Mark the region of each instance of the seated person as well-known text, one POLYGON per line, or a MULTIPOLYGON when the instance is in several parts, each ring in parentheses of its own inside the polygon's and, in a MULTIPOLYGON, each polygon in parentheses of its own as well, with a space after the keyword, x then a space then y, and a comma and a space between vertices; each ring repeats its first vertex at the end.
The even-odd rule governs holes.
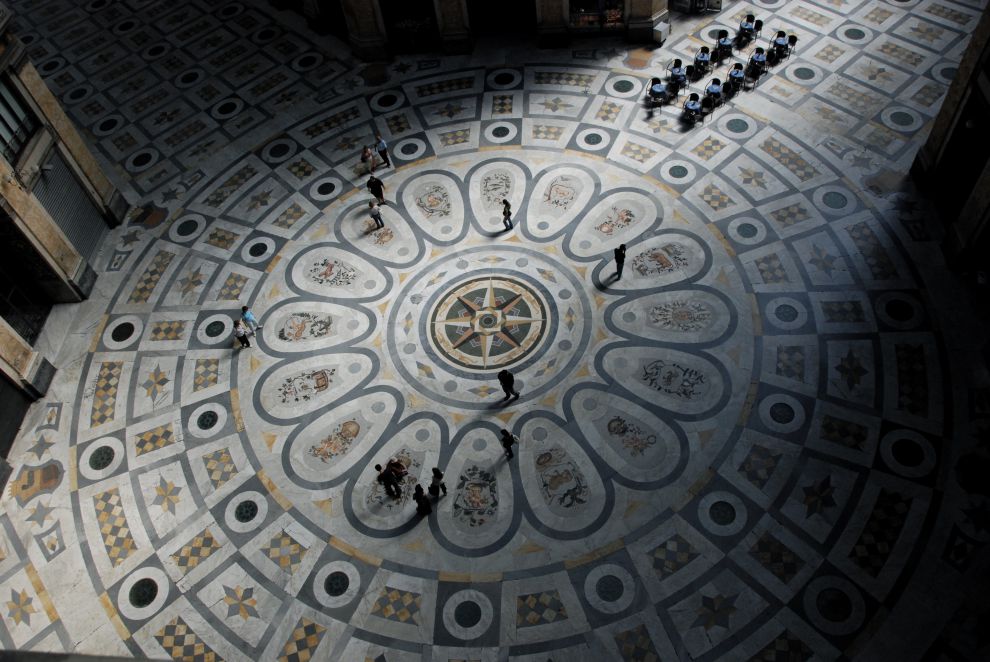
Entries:
POLYGON ((700 114, 701 110, 701 104, 697 94, 692 94, 688 101, 685 102, 684 108, 687 113, 691 115, 700 114))
POLYGON ((662 81, 658 78, 652 78, 648 91, 648 95, 653 104, 655 105, 659 103, 661 104, 666 101, 667 95, 666 87, 662 81))
POLYGON ((762 75, 766 68, 767 60, 766 53, 762 47, 757 47, 751 57, 750 62, 751 71, 756 75, 762 75))
POLYGON ((788 47, 788 41, 786 33, 783 31, 778 31, 773 42, 774 54, 778 60, 783 58, 786 54, 788 47))
POLYGON ((680 86, 684 85, 686 82, 686 72, 681 59, 675 59, 672 67, 670 71, 670 76, 671 80, 675 85, 680 86))
POLYGON ((743 21, 740 22, 738 34, 739 37, 748 40, 753 38, 755 27, 755 16, 752 14, 747 14, 743 21))
POLYGON ((744 68, 742 63, 737 62, 729 72, 728 77, 728 82, 733 93, 742 87, 745 75, 744 68))
POLYGON ((727 30, 720 30, 717 42, 717 52, 719 57, 722 58, 726 57, 731 54, 733 41, 729 36, 727 30))
POLYGON ((695 61, 695 66, 701 70, 706 70, 709 66, 711 58, 709 48, 706 46, 702 46, 696 56, 695 61))
POLYGON ((650 88, 650 95, 654 98, 660 100, 664 100, 666 96, 666 87, 663 82, 659 79, 654 79, 654 81, 650 88))

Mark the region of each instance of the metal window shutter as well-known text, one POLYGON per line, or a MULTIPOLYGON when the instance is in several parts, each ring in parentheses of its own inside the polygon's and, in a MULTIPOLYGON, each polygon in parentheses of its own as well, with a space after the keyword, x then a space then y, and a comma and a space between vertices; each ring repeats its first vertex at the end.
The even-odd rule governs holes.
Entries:
POLYGON ((43 171, 37 179, 33 191, 40 202, 79 253, 88 261, 94 256, 108 228, 99 209, 93 202, 58 149, 54 149, 46 164, 52 167, 47 171, 43 171))

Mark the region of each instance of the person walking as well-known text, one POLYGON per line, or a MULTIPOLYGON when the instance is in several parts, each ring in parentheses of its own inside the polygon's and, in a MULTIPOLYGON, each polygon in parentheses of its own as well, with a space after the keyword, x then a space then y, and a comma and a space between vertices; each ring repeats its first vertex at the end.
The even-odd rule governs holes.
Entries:
POLYGON ((380 133, 376 133, 375 137, 376 139, 376 143, 375 147, 377 152, 382 159, 386 168, 391 167, 387 144, 385 140, 382 137, 380 133))
POLYGON ((379 205, 383 205, 386 204, 384 197, 385 189, 384 183, 378 178, 373 175, 371 175, 367 183, 367 188, 376 199, 379 205))
POLYGON ((518 398, 520 394, 514 388, 514 375, 505 368, 498 373, 497 377, 505 396, 504 400, 507 400, 512 397, 518 398))
POLYGON ((241 320, 234 320, 234 334, 238 341, 239 341, 242 348, 250 348, 251 344, 249 340, 249 334, 247 328, 241 324, 241 320))
POLYGON ((621 244, 616 248, 614 250, 614 258, 616 265, 616 280, 621 279, 626 253, 626 248, 625 244, 621 244))
POLYGON ((383 469, 380 464, 376 464, 375 469, 378 473, 377 478, 378 482, 382 484, 387 495, 396 499, 401 498, 401 489, 397 477, 391 469, 383 469))
POLYGON ((507 199, 503 199, 502 203, 503 205, 503 223, 507 231, 513 229, 511 205, 507 199))
POLYGON ((442 490, 444 497, 447 493, 447 487, 443 481, 444 475, 437 466, 432 469, 432 479, 428 489, 429 494, 435 498, 438 498, 442 490))
POLYGON ((382 218, 381 211, 378 205, 374 200, 369 203, 369 215, 374 221, 376 225, 376 229, 383 228, 385 225, 382 218))
POLYGON ((513 444, 517 444, 519 441, 518 437, 506 429, 502 429, 500 433, 500 442, 505 452, 506 457, 510 459, 514 457, 512 449, 513 444))
POLYGON ((241 319, 245 326, 249 328, 252 334, 256 333, 258 328, 263 328, 248 306, 242 306, 242 310, 241 319))
POLYGON ((431 500, 427 498, 423 490, 422 485, 417 484, 414 489, 414 493, 413 498, 416 504, 416 509, 417 515, 424 517, 428 515, 432 512, 432 507, 431 500))

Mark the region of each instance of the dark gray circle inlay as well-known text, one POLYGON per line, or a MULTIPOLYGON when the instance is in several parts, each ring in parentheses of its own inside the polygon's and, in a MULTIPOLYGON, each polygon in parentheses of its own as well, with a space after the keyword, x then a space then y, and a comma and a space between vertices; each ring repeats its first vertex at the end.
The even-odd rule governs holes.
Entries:
POLYGON ((722 527, 730 524, 736 520, 736 511, 734 506, 727 501, 720 500, 711 504, 709 511, 709 515, 714 522, 722 527))
POLYGON ((337 597, 345 593, 349 586, 349 577, 344 572, 338 571, 334 571, 327 576, 324 582, 324 589, 326 593, 333 597, 337 597))
POLYGON ((777 402, 770 407, 769 412, 771 419, 777 423, 784 425, 789 423, 794 420, 795 414, 794 408, 784 402, 777 402))
POLYGON ((795 321, 798 316, 798 310, 793 306, 789 304, 781 304, 774 311, 775 316, 781 321, 787 323, 795 321))
POLYGON ((823 617, 832 622, 843 622, 849 619, 852 614, 853 606, 850 597, 842 591, 836 588, 829 587, 821 591, 818 595, 816 601, 816 606, 823 617))
POLYGON ((201 413, 197 419, 197 426, 202 430, 207 430, 213 427, 218 422, 218 415, 215 411, 209 410, 201 413))
POLYGON ((143 578, 136 582, 131 588, 128 594, 128 599, 131 605, 137 608, 143 608, 149 606, 156 599, 158 592, 158 586, 156 582, 149 578, 143 578))
POLYGON ((213 338, 217 337, 222 334, 225 328, 225 324, 222 321, 216 320, 206 326, 205 333, 208 337, 213 338))
POLYGON ((475 602, 470 600, 462 602, 455 607, 454 614, 454 620, 461 628, 469 628, 473 627, 479 623, 482 617, 482 608, 475 602))
POLYGON ((124 322, 114 328, 111 333, 111 338, 116 342, 123 342, 132 336, 135 331, 135 327, 133 323, 129 322, 124 322))
POLYGON ((109 446, 101 446, 94 451, 90 456, 89 461, 90 468, 96 471, 102 470, 109 466, 113 461, 115 456, 115 452, 113 448, 109 446))
POLYGON ((621 579, 613 575, 604 575, 597 581, 595 589, 599 598, 606 602, 615 602, 621 598, 625 589, 621 579))
POLYGON ((257 503, 252 500, 245 500, 237 505, 235 508, 234 517, 238 522, 245 523, 252 521, 257 515, 259 509, 257 503))

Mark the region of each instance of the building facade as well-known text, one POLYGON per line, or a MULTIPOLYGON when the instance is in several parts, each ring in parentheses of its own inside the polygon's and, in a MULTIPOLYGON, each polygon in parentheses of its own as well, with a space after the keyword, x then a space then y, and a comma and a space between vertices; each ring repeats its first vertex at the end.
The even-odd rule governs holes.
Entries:
POLYGON ((0 409, 0 457, 4 456, 28 405, 45 394, 55 370, 50 360, 34 348, 53 304, 78 302, 90 296, 96 276, 90 264, 107 230, 121 222, 128 205, 105 174, 27 56, 25 47, 9 30, 10 10, 0 3, 0 210, 0 409))
POLYGON ((357 56, 367 59, 377 59, 389 53, 417 50, 435 50, 438 41, 446 52, 467 52, 470 48, 474 37, 493 33, 538 35, 541 45, 560 45, 573 35, 601 33, 623 35, 631 41, 648 42, 654 40, 654 28, 668 22, 668 0, 501 0, 495 3, 484 0, 269 0, 274 6, 297 11, 306 16, 314 28, 331 31, 349 40, 357 56))

